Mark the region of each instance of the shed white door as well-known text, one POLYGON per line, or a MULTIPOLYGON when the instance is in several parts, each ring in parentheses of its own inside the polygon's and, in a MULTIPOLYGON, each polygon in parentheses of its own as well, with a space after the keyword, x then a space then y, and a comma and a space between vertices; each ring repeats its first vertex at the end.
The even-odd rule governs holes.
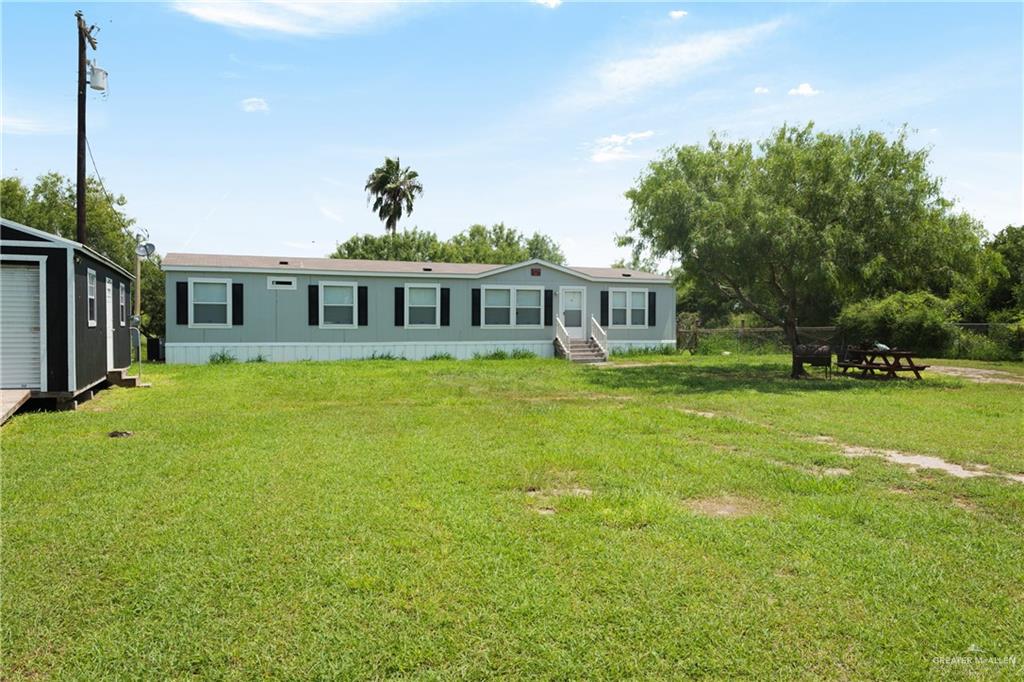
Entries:
POLYGON ((106 319, 105 323, 106 329, 106 366, 108 371, 114 369, 114 319, 113 296, 113 284, 111 279, 107 277, 105 289, 105 311, 106 319))
POLYGON ((40 268, 38 264, 5 263, 0 269, 0 388, 30 388, 38 390, 42 388, 42 353, 40 268))

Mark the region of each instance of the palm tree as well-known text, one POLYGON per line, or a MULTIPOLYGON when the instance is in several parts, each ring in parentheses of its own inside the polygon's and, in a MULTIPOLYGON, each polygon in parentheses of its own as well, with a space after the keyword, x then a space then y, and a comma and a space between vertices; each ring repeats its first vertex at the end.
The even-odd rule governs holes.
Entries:
POLYGON ((368 203, 372 202, 372 208, 385 224, 386 232, 392 235, 396 232, 397 224, 402 216, 412 214, 414 199, 423 193, 423 188, 418 178, 418 173, 410 168, 402 168, 398 157, 394 158, 386 157, 384 164, 374 170, 370 175, 365 186, 368 196, 368 203))

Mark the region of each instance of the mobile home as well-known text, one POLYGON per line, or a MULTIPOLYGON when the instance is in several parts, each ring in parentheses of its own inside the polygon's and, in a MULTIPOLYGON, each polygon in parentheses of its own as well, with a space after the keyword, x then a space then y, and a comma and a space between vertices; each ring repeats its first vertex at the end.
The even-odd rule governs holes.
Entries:
POLYGON ((675 290, 670 278, 629 269, 568 267, 538 260, 509 265, 382 261, 170 253, 164 260, 167 305, 166 360, 170 363, 206 363, 213 354, 226 353, 239 360, 261 358, 272 361, 355 359, 386 355, 417 359, 443 354, 462 359, 498 351, 525 350, 541 356, 557 355, 577 360, 601 360, 617 348, 675 345, 675 290))

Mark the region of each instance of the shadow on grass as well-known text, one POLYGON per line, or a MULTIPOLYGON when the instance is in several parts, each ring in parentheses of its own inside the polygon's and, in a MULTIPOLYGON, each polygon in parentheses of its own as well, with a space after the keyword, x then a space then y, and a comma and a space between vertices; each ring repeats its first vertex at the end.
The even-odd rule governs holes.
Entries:
POLYGON ((596 386, 608 389, 635 389, 658 393, 674 393, 679 394, 751 390, 764 393, 787 394, 795 393, 836 392, 869 387, 911 389, 926 387, 924 382, 902 379, 886 381, 864 380, 838 375, 829 380, 815 373, 808 378, 798 380, 790 379, 788 365, 765 363, 731 363, 727 366, 672 364, 593 369, 587 372, 587 380, 596 386))

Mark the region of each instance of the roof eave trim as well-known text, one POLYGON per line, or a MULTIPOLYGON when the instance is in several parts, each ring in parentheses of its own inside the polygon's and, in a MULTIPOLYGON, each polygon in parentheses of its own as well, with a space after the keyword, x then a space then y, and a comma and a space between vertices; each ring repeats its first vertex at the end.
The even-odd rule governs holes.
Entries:
POLYGON ((481 279, 498 275, 526 265, 542 264, 569 275, 591 282, 630 284, 636 283, 653 284, 672 284, 671 280, 662 278, 645 278, 636 276, 611 278, 605 277, 596 277, 568 268, 549 263, 540 259, 533 260, 476 273, 402 272, 390 272, 363 270, 326 270, 322 269, 277 267, 265 268, 195 265, 170 265, 165 263, 161 265, 163 272, 231 272, 251 274, 271 274, 275 273, 357 277, 364 276, 375 277, 438 279, 481 279))

